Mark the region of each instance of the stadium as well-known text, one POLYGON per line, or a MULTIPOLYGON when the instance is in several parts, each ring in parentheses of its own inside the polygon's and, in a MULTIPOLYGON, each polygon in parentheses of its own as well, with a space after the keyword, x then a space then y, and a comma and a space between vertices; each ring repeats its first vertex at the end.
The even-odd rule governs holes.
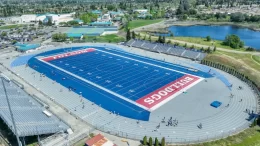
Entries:
POLYGON ((77 44, 53 47, 37 53, 33 52, 16 58, 11 61, 5 63, 8 69, 35 88, 48 96, 51 100, 67 110, 67 112, 84 121, 100 131, 121 137, 137 140, 141 140, 146 136, 160 139, 164 137, 167 143, 184 144, 197 143, 220 139, 240 132, 248 128, 258 113, 257 100, 258 96, 255 91, 252 85, 234 75, 212 67, 200 64, 201 60, 205 57, 204 53, 186 50, 173 46, 169 46, 161 44, 153 44, 145 41, 131 40, 128 42, 120 45, 104 44, 77 44))

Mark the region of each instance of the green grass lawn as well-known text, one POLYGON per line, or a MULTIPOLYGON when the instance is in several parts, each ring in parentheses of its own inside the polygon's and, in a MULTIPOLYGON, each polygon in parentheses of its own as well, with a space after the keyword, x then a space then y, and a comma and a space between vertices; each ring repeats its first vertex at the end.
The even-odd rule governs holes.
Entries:
POLYGON ((252 57, 256 62, 260 63, 260 56, 256 55, 253 55, 252 57))
POLYGON ((260 135, 259 130, 260 130, 259 126, 258 126, 251 128, 247 129, 244 131, 236 135, 228 137, 227 138, 215 141, 201 144, 196 144, 192 146, 259 146, 260 142, 260 135))
POLYGON ((115 34, 109 34, 111 35, 99 36, 94 37, 96 36, 90 36, 86 37, 86 41, 89 42, 95 41, 96 42, 107 42, 116 43, 121 42, 125 40, 126 39, 115 34))
POLYGON ((232 53, 228 52, 220 51, 216 51, 216 52, 209 54, 206 56, 205 60, 208 60, 213 62, 217 62, 221 64, 234 68, 241 73, 246 75, 247 76, 252 80, 259 86, 260 86, 260 78, 259 73, 260 69, 260 65, 255 62, 251 57, 251 54, 232 53))
POLYGON ((152 24, 157 23, 162 21, 164 19, 159 19, 149 20, 145 20, 141 19, 143 20, 134 20, 129 22, 129 28, 132 29, 139 27, 142 27, 143 26, 152 24))
POLYGON ((6 25, 4 26, 0 26, 0 29, 11 29, 24 26, 25 25, 6 25))
MULTIPOLYGON (((224 54, 232 57, 238 60, 238 61, 240 60, 244 62, 249 66, 254 69, 260 71, 260 65, 259 65, 252 60, 251 58, 251 54, 245 54, 233 53, 221 51, 217 51, 220 52, 222 54, 224 54)), ((257 59, 260 59, 260 56, 256 56, 256 60, 257 59)), ((257 60, 259 61, 260 61, 260 60, 257 60)))
MULTIPOLYGON (((234 49, 228 46, 222 45, 222 41, 217 40, 213 40, 209 42, 205 40, 207 39, 206 38, 194 37, 174 37, 171 39, 180 40, 178 41, 182 41, 198 44, 212 46, 212 47, 215 46, 218 48, 230 49, 234 49)), ((238 50, 245 51, 245 49, 235 49, 238 50)))

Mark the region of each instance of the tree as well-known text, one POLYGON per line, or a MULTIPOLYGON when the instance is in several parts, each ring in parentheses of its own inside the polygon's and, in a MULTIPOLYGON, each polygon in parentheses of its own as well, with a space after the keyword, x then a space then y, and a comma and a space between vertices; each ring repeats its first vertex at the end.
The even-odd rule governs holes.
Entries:
POLYGON ((204 52, 204 48, 203 47, 199 50, 202 52, 204 52))
POLYGON ((153 141, 151 136, 149 139, 149 146, 153 146, 153 141))
POLYGON ((245 19, 245 15, 240 12, 236 12, 238 13, 232 13, 230 16, 230 20, 233 22, 243 22, 245 19))
POLYGON ((171 44, 171 40, 169 40, 168 39, 167 44, 171 44))
POLYGON ((198 12, 194 9, 190 9, 189 12, 190 15, 196 15, 197 13, 198 12))
POLYGON ((165 146, 165 138, 163 137, 161 141, 161 146, 165 146))
POLYGON ((174 37, 174 35, 171 31, 170 36, 170 37, 174 37))
POLYGON ((152 41, 151 36, 150 34, 148 40, 151 42, 152 41))
POLYGON ((159 142, 157 138, 155 138, 155 146, 159 146, 159 142))
POLYGON ((130 28, 129 30, 128 28, 126 35, 126 39, 128 42, 131 38, 130 28))
POLYGON ((177 15, 183 14, 188 12, 190 7, 189 5, 189 1, 187 0, 180 0, 180 3, 178 8, 176 12, 177 15))
POLYGON ((84 13, 80 15, 79 14, 79 19, 80 19, 85 23, 83 24, 87 24, 91 22, 92 21, 96 21, 98 17, 96 14, 90 13, 84 13))
POLYGON ((147 145, 147 136, 144 136, 143 141, 143 145, 147 145))
POLYGON ((161 43, 165 43, 166 41, 165 36, 163 36, 162 39, 161 43))
POLYGON ((43 25, 43 22, 41 20, 37 23, 40 25, 43 25))
POLYGON ((132 31, 132 39, 135 39, 136 37, 135 33, 136 32, 132 31))
POLYGON ((208 47, 206 51, 208 53, 210 53, 210 47, 208 47))
POLYGON ((1 34, 1 36, 7 36, 7 32, 3 31, 1 34))
POLYGON ((52 26, 53 25, 51 19, 48 19, 47 25, 50 26, 52 26))
POLYGON ((159 36, 157 41, 155 42, 161 43, 162 41, 162 36, 159 36))
POLYGON ((211 41, 211 37, 209 36, 207 36, 206 39, 209 43, 211 41))
POLYGON ((77 21, 71 20, 73 21, 68 21, 67 24, 71 26, 78 26, 79 24, 79 22, 77 21))
POLYGON ((244 42, 240 40, 240 38, 236 35, 227 35, 224 41, 223 42, 224 45, 229 46, 232 48, 236 49, 241 48, 245 47, 244 46, 244 42))
POLYGON ((144 40, 146 40, 146 34, 143 39, 144 40))
POLYGON ((95 10, 96 8, 96 6, 95 5, 91 5, 90 8, 91 10, 95 10))
POLYGON ((67 34, 65 33, 57 33, 52 35, 52 40, 57 42, 61 42, 66 41, 67 37, 67 34))
POLYGON ((116 7, 113 5, 108 5, 107 8, 107 10, 111 11, 115 9, 116 7))
POLYGON ((214 47, 213 52, 215 52, 217 48, 216 47, 215 45, 214 47))
POLYGON ((72 37, 70 37, 70 41, 73 42, 74 40, 74 38, 72 37))
POLYGON ((141 34, 139 32, 138 34, 138 38, 140 41, 141 37, 141 34))

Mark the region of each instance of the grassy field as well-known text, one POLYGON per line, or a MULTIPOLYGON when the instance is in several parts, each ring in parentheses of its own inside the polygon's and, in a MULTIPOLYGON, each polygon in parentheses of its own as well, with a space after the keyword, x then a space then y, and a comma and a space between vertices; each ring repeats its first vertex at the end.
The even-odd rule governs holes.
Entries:
POLYGON ((200 144, 193 145, 196 146, 259 146, 260 142, 260 128, 259 126, 255 126, 257 127, 250 128, 236 135, 228 137, 228 138, 223 139, 216 141, 200 144))
POLYGON ((217 52, 209 54, 205 59, 213 62, 217 62, 228 66, 234 68, 241 73, 245 74, 247 76, 252 80, 256 82, 259 87, 260 85, 260 75, 259 77, 260 71, 260 65, 255 62, 252 59, 250 54, 244 54, 232 53, 221 51, 217 51, 217 52))
MULTIPOLYGON (((251 58, 251 54, 243 54, 233 53, 221 51, 217 51, 222 54, 224 54, 230 56, 234 58, 238 61, 242 61, 247 65, 256 70, 260 71, 260 65, 254 62, 251 58)), ((258 55, 256 59, 259 59, 260 59, 260 58, 258 55)), ((260 60, 257 60, 259 61, 260 61, 260 60)))
POLYGON ((259 63, 260 65, 260 56, 256 55, 252 55, 252 57, 254 60, 255 61, 259 63))
POLYGON ((86 37, 85 41, 86 40, 88 42, 94 42, 92 41, 99 42, 107 42, 116 43, 121 42, 125 40, 125 38, 118 36, 115 34, 109 34, 111 35, 99 36, 90 36, 86 37))
POLYGON ((164 19, 157 19, 153 20, 134 20, 129 22, 129 27, 128 25, 129 29, 133 29, 138 27, 142 27, 143 26, 152 24, 157 23, 162 21, 164 19))
POLYGON ((0 26, 0 29, 11 29, 21 27, 25 25, 6 25, 4 26, 0 26))
MULTIPOLYGON (((206 41, 206 38, 194 37, 174 37, 171 39, 180 40, 178 41, 182 41, 198 44, 212 46, 212 47, 215 46, 218 48, 230 49, 234 49, 228 46, 222 45, 222 42, 224 41, 215 40, 209 41, 211 42, 206 41)), ((238 50, 245 51, 245 49, 235 49, 238 50)))

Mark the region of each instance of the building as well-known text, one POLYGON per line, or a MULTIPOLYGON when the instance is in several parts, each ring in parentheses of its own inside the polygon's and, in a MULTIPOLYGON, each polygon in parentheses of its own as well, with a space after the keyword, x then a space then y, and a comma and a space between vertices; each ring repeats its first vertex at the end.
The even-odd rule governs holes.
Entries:
POLYGON ((14 45, 17 51, 22 52, 27 52, 33 50, 34 50, 42 45, 38 44, 29 44, 18 43, 14 44, 14 45))
POLYGON ((101 21, 106 22, 110 22, 111 20, 110 14, 105 14, 101 17, 101 21))
POLYGON ((3 21, 5 23, 21 23, 22 21, 21 17, 15 16, 11 17, 2 17, 1 16, 0 21, 3 21))
POLYGON ((86 141, 85 146, 115 146, 117 145, 112 143, 114 142, 112 142, 103 136, 104 135, 99 134, 90 139, 86 141))
POLYGON ((133 12, 142 13, 147 13, 149 11, 146 9, 136 9, 134 10, 133 11, 133 12))
POLYGON ((73 15, 75 15, 75 13, 63 14, 56 14, 46 13, 48 14, 43 14, 39 15, 36 17, 36 21, 38 22, 40 21, 45 22, 50 20, 53 24, 57 25, 62 22, 66 22, 74 20, 73 19, 73 15))
POLYGON ((120 17, 124 16, 124 13, 120 11, 116 12, 117 11, 110 11, 107 13, 109 13, 111 18, 120 17))
POLYGON ((102 11, 98 10, 94 10, 90 12, 99 16, 103 15, 102 14, 102 11))
POLYGON ((27 23, 36 22, 37 15, 33 14, 28 14, 30 15, 22 15, 21 17, 22 23, 27 23))
POLYGON ((137 17, 141 19, 152 18, 152 15, 148 13, 142 13, 137 16, 137 17))

